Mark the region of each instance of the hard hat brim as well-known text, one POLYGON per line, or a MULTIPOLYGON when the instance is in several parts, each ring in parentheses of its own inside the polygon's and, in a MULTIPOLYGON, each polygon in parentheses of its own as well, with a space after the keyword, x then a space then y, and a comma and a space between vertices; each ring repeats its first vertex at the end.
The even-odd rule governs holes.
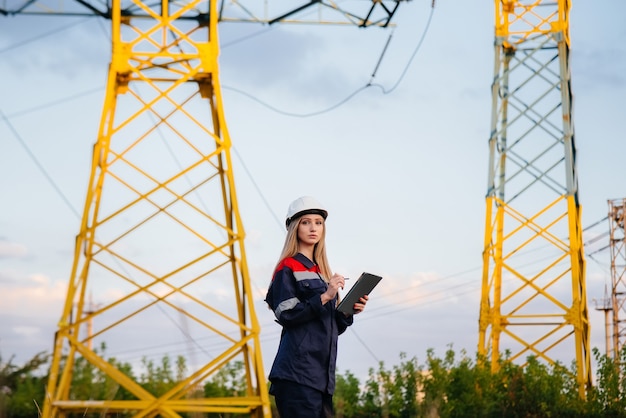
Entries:
POLYGON ((290 217, 286 219, 286 225, 288 228, 292 221, 293 221, 307 214, 317 214, 321 216, 325 219, 327 218, 328 214, 328 212, 324 210, 320 209, 308 209, 296 213, 290 217))

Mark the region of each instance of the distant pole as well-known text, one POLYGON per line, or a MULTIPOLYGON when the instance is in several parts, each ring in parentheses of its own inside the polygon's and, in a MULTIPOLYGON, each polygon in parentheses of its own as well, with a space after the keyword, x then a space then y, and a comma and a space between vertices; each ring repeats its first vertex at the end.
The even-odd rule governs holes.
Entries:
POLYGON ((611 317, 609 313, 612 311, 612 299, 608 296, 608 292, 605 286, 605 295, 600 304, 597 300, 594 300, 595 305, 595 309, 599 311, 604 311, 605 321, 605 353, 607 357, 613 357, 611 347, 611 317))
POLYGON ((626 207, 626 198, 608 200, 609 209, 608 213, 610 238, 611 270, 612 283, 611 300, 613 317, 612 326, 613 352, 615 360, 619 357, 623 344, 623 339, 626 334, 624 311, 626 288, 625 273, 626 275, 626 243, 624 229, 624 211, 626 207))
POLYGON ((93 302, 93 297, 90 292, 88 304, 88 309, 83 313, 86 319, 87 335, 87 346, 89 350, 93 350, 93 316, 95 309, 93 302))

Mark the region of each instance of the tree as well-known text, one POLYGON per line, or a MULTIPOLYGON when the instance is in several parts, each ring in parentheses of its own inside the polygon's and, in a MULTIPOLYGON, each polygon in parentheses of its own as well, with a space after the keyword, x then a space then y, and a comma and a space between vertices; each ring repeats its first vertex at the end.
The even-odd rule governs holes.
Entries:
POLYGON ((390 416, 401 418, 412 418, 417 416, 418 410, 418 381, 421 374, 421 370, 415 357, 406 360, 406 353, 400 353, 401 364, 393 367, 393 378, 388 387, 390 394, 390 416))
POLYGON ((626 363, 626 345, 617 359, 613 359, 607 356, 601 355, 597 347, 592 350, 598 366, 597 377, 597 382, 595 386, 591 391, 589 407, 597 416, 601 416, 617 418, 622 418, 626 417, 626 380, 624 366, 626 363))
POLYGON ((49 359, 49 355, 44 352, 40 352, 20 367, 13 364, 14 357, 11 357, 7 363, 2 363, 2 358, 0 355, 0 418, 30 418, 35 417, 39 414, 39 410, 44 393, 47 377, 43 375, 37 375, 36 373, 49 359))
POLYGON ((338 418, 353 418, 359 416, 359 396, 360 390, 359 385, 359 381, 349 370, 343 375, 337 375, 336 380, 336 387, 335 394, 333 399, 336 416, 338 418))
MULTIPOLYGON (((437 357, 432 349, 428 350, 425 364, 420 365, 415 357, 409 359, 405 353, 400 353, 400 362, 389 369, 381 361, 376 369, 370 368, 364 386, 350 371, 338 376, 334 401, 337 418, 375 417, 396 418, 523 418, 557 417, 562 418, 626 418, 626 349, 617 360, 604 356, 595 349, 594 353, 598 367, 595 386, 589 388, 586 399, 579 396, 574 363, 568 369, 559 363, 548 364, 535 357, 529 357, 524 366, 514 364, 507 353, 500 357, 498 371, 492 371, 490 362, 478 356, 473 360, 463 350, 458 358, 450 346, 443 358, 437 357)), ((42 403, 47 377, 37 370, 49 360, 48 354, 40 353, 21 367, 0 361, 0 418, 31 418, 39 415, 39 407, 42 403)), ((79 355, 75 361, 70 397, 74 399, 134 399, 134 396, 79 355)), ((163 394, 184 378, 186 367, 185 359, 179 356, 174 363, 167 355, 157 363, 144 359, 140 379, 134 379, 131 364, 121 364, 114 357, 107 360, 155 395, 163 394)), ((226 365, 204 382, 201 389, 206 397, 245 396, 247 388, 244 363, 239 360, 226 365)), ((67 416, 86 418, 100 418, 101 414, 91 411, 81 411, 67 416)), ((121 418, 133 416, 130 412, 116 411, 114 417, 121 418)), ((246 414, 227 414, 220 417, 247 416, 246 414)), ((103 357, 106 348, 104 344, 100 348, 103 357)))

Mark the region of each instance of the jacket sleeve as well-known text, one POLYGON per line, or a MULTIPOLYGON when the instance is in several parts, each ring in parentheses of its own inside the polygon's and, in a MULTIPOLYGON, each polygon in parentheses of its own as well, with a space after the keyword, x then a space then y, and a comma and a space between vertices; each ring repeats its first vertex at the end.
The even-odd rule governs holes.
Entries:
POLYGON ((324 288, 314 289, 310 288, 307 294, 301 294, 298 290, 296 281, 292 271, 286 267, 276 272, 271 283, 267 294, 266 301, 274 312, 275 317, 280 324, 286 327, 297 325, 316 319, 328 313, 322 306, 320 295, 326 290, 324 288))
POLYGON ((347 316, 343 313, 339 311, 335 310, 335 319, 337 324, 338 330, 338 334, 340 335, 344 332, 346 331, 347 327, 353 324, 354 319, 354 315, 347 315, 347 316))

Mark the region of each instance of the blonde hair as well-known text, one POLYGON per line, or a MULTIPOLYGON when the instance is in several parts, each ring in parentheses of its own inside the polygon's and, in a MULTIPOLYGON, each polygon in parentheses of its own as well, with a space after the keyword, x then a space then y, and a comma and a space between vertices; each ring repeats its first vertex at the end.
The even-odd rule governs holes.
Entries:
MULTIPOLYGON (((276 267, 285 259, 294 256, 298 253, 298 227, 303 217, 301 217, 290 223, 287 229, 287 234, 283 248, 276 267)), ((324 220, 324 227, 320 241, 314 246, 313 260, 319 267, 321 276, 327 283, 332 275, 326 253, 325 239, 326 233, 326 224, 324 220)))

